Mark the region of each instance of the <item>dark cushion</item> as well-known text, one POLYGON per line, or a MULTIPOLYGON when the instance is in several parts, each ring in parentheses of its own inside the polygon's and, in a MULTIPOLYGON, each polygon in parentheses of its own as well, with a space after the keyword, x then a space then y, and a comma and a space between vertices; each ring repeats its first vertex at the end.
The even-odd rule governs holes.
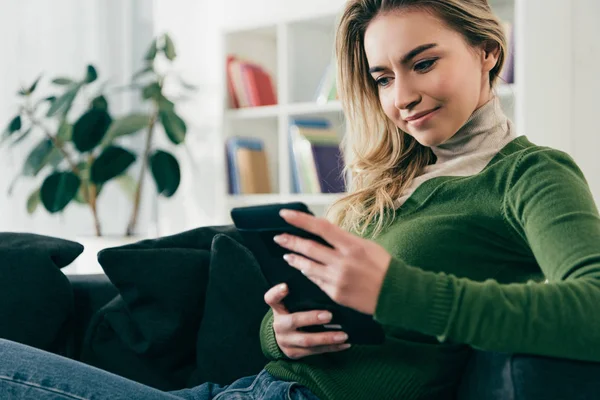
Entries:
POLYGON ((60 270, 75 260, 83 252, 83 246, 75 242, 46 236, 24 233, 0 233, 0 337, 52 352, 59 352, 63 346, 62 341, 66 334, 67 321, 73 309, 73 295, 68 279, 60 270))
POLYGON ((530 355, 497 353, 491 352, 475 351, 466 368, 459 390, 457 400, 478 400, 485 396, 485 400, 515 400, 519 399, 536 400, 585 400, 600 399, 600 363, 594 363, 530 355))
POLYGON ((97 313, 91 321, 82 349, 81 360, 87 363, 162 390, 173 390, 185 387, 189 377, 196 365, 195 351, 197 334, 202 316, 211 255, 210 250, 213 237, 219 233, 232 231, 230 227, 205 227, 161 238, 143 241, 125 246, 103 250, 98 255, 98 259, 107 276, 119 291, 119 295, 97 313))
POLYGON ((210 274, 206 296, 205 311, 197 337, 196 351, 197 367, 189 382, 188 386, 192 387, 205 382, 213 382, 221 384, 228 384, 239 378, 256 374, 266 365, 267 361, 261 350, 259 332, 261 322, 268 309, 264 299, 264 294, 269 288, 252 253, 240 243, 242 239, 235 235, 216 235, 212 244, 210 274))

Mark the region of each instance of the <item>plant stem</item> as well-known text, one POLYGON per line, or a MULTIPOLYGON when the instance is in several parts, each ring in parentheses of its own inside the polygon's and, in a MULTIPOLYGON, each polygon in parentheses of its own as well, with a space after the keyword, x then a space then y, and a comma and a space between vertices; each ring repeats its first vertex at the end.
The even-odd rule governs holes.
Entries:
MULTIPOLYGON (((96 236, 102 236, 100 222, 98 217, 97 208, 97 186, 88 180, 87 185, 87 191, 84 191, 87 197, 87 200, 93 215, 96 236)), ((93 154, 90 154, 88 160, 88 165, 92 166, 94 159, 93 154)))
POLYGON ((129 223, 127 227, 126 236, 132 236, 135 232, 135 230, 139 213, 139 209, 141 197, 142 186, 147 166, 147 161, 151 148, 153 132, 158 116, 159 109, 157 103, 151 116, 146 136, 145 148, 142 157, 142 162, 134 199, 132 214, 129 223))
MULTIPOLYGON (((60 142, 50 132, 42 123, 39 119, 36 118, 33 111, 29 107, 25 107, 24 109, 32 124, 33 125, 39 127, 52 142, 54 146, 61 153, 73 172, 83 181, 82 174, 77 165, 71 158, 60 142)), ((96 186, 88 182, 87 184, 87 190, 83 191, 85 201, 87 202, 91 210, 94 222, 96 236, 101 236, 101 227, 97 212, 97 206, 96 202, 97 196, 96 186)), ((89 165, 93 162, 93 158, 90 154, 89 165)))
POLYGON ((81 173, 78 168, 64 148, 61 144, 49 131, 35 116, 32 110, 25 108, 25 110, 32 124, 33 125, 41 128, 44 133, 52 142, 55 148, 59 150, 69 165, 73 172, 79 176, 81 176, 81 173))

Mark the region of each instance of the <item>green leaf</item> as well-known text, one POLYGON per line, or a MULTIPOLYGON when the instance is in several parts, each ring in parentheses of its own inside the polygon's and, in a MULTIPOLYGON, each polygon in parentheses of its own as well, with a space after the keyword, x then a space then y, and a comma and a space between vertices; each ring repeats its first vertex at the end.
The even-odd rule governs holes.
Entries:
POLYGON ((17 93, 21 96, 27 96, 28 94, 27 90, 25 88, 21 88, 17 93))
POLYGON ((98 75, 96 70, 94 66, 92 65, 88 65, 87 68, 86 77, 84 78, 84 82, 89 84, 90 83, 94 82, 97 79, 98 75))
POLYGON ((35 177, 48 162, 52 151, 55 148, 51 140, 46 138, 44 139, 31 151, 26 160, 22 172, 23 176, 35 177))
POLYGON ((152 174, 156 184, 158 194, 167 197, 171 197, 177 190, 180 183, 180 170, 178 162, 173 155, 162 150, 158 150, 151 155, 149 160, 152 174))
POLYGON ((101 144, 105 147, 111 144, 113 140, 118 137, 135 133, 147 127, 150 123, 150 116, 146 114, 139 114, 132 114, 113 121, 101 144))
POLYGON ((151 43, 145 55, 144 59, 147 61, 152 61, 155 59, 157 52, 157 41, 155 38, 151 43))
POLYGON ((22 126, 22 120, 20 115, 16 115, 10 122, 7 129, 8 129, 8 133, 11 134, 15 132, 20 130, 22 126))
POLYGON ((28 90, 28 94, 32 94, 35 90, 41 78, 41 74, 34 82, 30 87, 28 90))
POLYGON ((66 121, 67 120, 62 120, 57 133, 56 135, 56 139, 61 143, 65 143, 72 140, 73 130, 73 126, 66 121))
POLYGON ((92 101, 91 107, 95 109, 103 110, 107 111, 108 109, 108 103, 106 99, 103 95, 102 95, 95 97, 92 101))
POLYGON ((64 115, 66 115, 70 109, 73 102, 81 86, 77 85, 67 91, 59 97, 54 101, 52 103, 47 113, 47 117, 53 117, 60 112, 64 115))
POLYGON ((161 94, 158 99, 158 106, 160 110, 171 111, 173 111, 175 107, 175 104, 170 100, 165 97, 161 94))
POLYGON ((11 148, 12 147, 18 144, 24 140, 31 132, 33 129, 33 127, 29 127, 28 129, 23 132, 14 140, 10 143, 11 148))
POLYGON ((41 190, 42 189, 38 188, 30 194, 27 200, 26 207, 27 207, 27 211, 29 215, 33 214, 36 210, 41 201, 41 190))
POLYGON ((160 85, 156 82, 152 82, 144 87, 142 91, 142 96, 144 99, 157 98, 160 94, 161 96, 161 89, 160 85))
POLYGON ((159 111, 159 116, 162 124, 169 139, 175 144, 182 143, 185 139, 186 132, 187 128, 185 122, 178 116, 174 110, 164 109, 159 111))
POLYGON ((120 147, 114 146, 108 146, 94 162, 91 167, 90 176, 92 182, 99 184, 103 184, 111 179, 124 173, 130 165, 134 162, 136 158, 134 154, 120 147))
POLYGON ((80 186, 81 182, 79 178, 73 172, 55 172, 47 177, 42 184, 40 195, 42 204, 51 213, 55 213, 64 209, 75 196, 80 186))
POLYGON ((135 193, 137 188, 137 183, 131 175, 127 174, 124 174, 119 176, 115 179, 129 200, 134 201, 135 197, 135 193))
POLYGON ((110 116, 106 110, 90 109, 80 117, 73 127, 73 132, 72 141, 79 152, 87 152, 92 150, 101 142, 107 131, 112 121, 110 116))
POLYGON ((48 159, 48 164, 52 166, 55 170, 59 165, 63 161, 64 157, 63 153, 55 147, 54 147, 50 153, 48 159))
POLYGON ((59 77, 52 80, 53 85, 54 84, 63 86, 67 85, 71 85, 75 83, 75 81, 69 78, 63 77, 59 77))
POLYGON ((172 40, 168 34, 164 34, 164 45, 163 50, 166 57, 168 60, 173 61, 176 57, 176 53, 174 44, 172 40))
POLYGON ((132 76, 132 80, 135 80, 146 74, 150 72, 153 72, 153 68, 152 65, 149 65, 147 66, 139 71, 138 71, 132 76))

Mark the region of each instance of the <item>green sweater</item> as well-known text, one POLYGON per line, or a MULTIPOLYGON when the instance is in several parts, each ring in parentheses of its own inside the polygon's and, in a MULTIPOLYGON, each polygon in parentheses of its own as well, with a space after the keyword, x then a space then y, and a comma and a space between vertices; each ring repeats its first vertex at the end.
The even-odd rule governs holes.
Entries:
POLYGON ((274 336, 271 311, 266 315, 261 328, 261 341, 264 353, 272 361, 265 367, 271 374, 284 380, 296 381, 308 387, 321 399, 411 399, 450 398, 458 383, 472 348, 501 352, 526 353, 582 360, 600 361, 600 248, 600 219, 585 178, 573 160, 563 152, 535 145, 522 135, 501 149, 479 173, 469 176, 438 176, 423 182, 398 210, 393 224, 375 239, 391 253, 393 258, 385 278, 374 317, 386 329, 386 343, 380 346, 354 346, 346 351, 290 360, 279 349, 274 336))

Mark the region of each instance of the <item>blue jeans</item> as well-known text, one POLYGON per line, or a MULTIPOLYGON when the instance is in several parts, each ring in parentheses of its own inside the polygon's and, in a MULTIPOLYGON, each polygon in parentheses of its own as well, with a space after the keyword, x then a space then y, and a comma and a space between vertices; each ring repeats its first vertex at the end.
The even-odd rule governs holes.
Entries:
POLYGON ((99 399, 122 400, 209 400, 243 400, 247 399, 258 400, 319 400, 309 389, 294 382, 280 381, 264 370, 256 376, 242 378, 227 386, 206 383, 193 388, 170 392, 164 392, 88 365, 73 360, 17 343, 0 339, 0 399, 71 400, 94 400, 99 399))

